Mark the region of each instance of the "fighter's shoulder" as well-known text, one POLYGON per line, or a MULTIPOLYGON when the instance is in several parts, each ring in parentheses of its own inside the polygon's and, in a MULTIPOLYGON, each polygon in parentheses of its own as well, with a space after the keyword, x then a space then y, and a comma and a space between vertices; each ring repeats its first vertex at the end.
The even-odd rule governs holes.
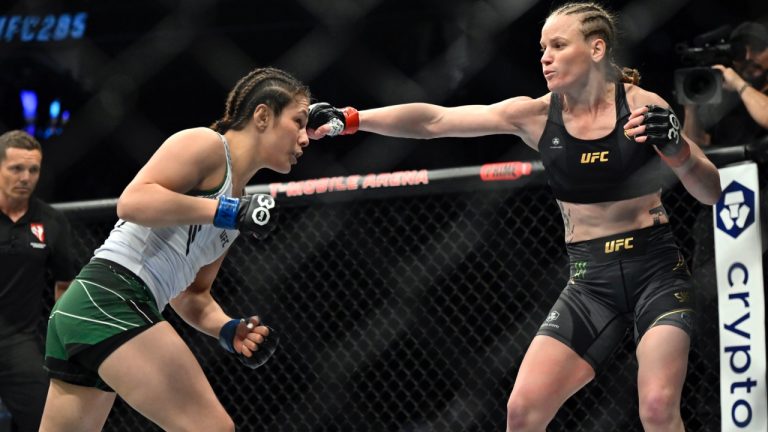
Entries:
POLYGON ((182 130, 173 134, 165 140, 155 153, 152 158, 164 164, 170 162, 184 165, 189 167, 194 166, 204 171, 215 169, 225 160, 225 154, 221 139, 217 133, 210 129, 201 127, 182 130))
POLYGON ((532 117, 540 115, 546 115, 549 109, 550 99, 549 93, 536 99, 528 96, 520 96, 507 99, 498 103, 498 104, 506 113, 515 117, 532 117))
POLYGON ((178 146, 179 145, 186 146, 188 150, 204 149, 205 150, 212 146, 221 147, 222 143, 221 138, 218 133, 217 133, 211 129, 203 127, 197 127, 182 130, 177 132, 172 135, 165 141, 164 145, 178 146))
POLYGON ((647 105, 656 105, 669 108, 670 104, 657 94, 634 84, 624 83, 627 100, 630 109, 633 110, 636 108, 647 105))
POLYGON ((549 96, 545 95, 538 98, 533 98, 526 96, 521 96, 508 99, 499 103, 500 109, 503 119, 503 127, 502 132, 518 135, 528 145, 535 149, 536 146, 534 137, 538 136, 544 128, 549 109, 549 96))

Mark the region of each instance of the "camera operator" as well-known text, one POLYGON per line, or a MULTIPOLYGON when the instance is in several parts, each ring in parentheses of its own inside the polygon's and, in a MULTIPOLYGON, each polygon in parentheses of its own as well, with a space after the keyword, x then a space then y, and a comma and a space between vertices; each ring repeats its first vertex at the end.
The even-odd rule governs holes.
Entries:
MULTIPOLYGON (((684 104, 685 120, 682 128, 685 135, 702 147, 711 146, 723 147, 753 143, 768 137, 768 31, 765 26, 754 22, 743 22, 732 31, 729 37, 731 66, 716 64, 710 66, 722 72, 722 99, 719 103, 709 104, 684 104)), ((693 227, 694 235, 698 242, 710 246, 702 248, 696 247, 693 256, 693 269, 710 268, 714 263, 714 249, 710 247, 714 241, 712 226, 712 210, 708 208, 702 210, 697 217, 693 227)), ((761 237, 764 280, 768 281, 768 218, 762 217, 761 237)), ((759 205, 761 214, 768 215, 768 192, 761 175, 760 201, 759 205)), ((712 283, 703 272, 701 276, 694 276, 700 286, 705 287, 712 283)), ((702 292, 717 292, 717 289, 702 292)), ((729 59, 722 58, 723 63, 729 59)))
POLYGON ((768 130, 768 31, 765 26, 754 22, 745 22, 736 27, 730 35, 730 43, 733 48, 732 67, 719 64, 711 66, 721 72, 723 77, 723 99, 721 103, 712 105, 685 105, 685 123, 682 131, 701 146, 728 146, 748 143, 765 136, 768 130))

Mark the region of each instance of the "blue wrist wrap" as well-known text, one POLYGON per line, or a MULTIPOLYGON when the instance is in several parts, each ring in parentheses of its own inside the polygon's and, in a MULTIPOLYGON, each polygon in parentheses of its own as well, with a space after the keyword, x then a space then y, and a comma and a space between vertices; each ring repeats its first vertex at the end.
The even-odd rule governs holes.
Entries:
POLYGON ((213 225, 219 228, 232 229, 236 229, 237 223, 238 210, 240 201, 239 199, 225 196, 221 196, 219 199, 218 206, 213 221, 213 225))
POLYGON ((245 320, 239 319, 232 319, 225 324, 221 329, 219 335, 219 342, 220 346, 226 350, 231 353, 235 353, 233 343, 237 328, 240 323, 245 320))

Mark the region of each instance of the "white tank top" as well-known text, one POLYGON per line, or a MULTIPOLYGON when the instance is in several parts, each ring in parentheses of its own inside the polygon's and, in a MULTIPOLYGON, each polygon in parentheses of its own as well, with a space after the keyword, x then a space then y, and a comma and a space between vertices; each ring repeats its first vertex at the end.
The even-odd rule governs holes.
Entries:
MULTIPOLYGON (((144 281, 156 299, 158 309, 162 311, 170 300, 187 288, 195 278, 200 268, 214 261, 223 255, 239 234, 239 230, 227 230, 215 227, 211 224, 199 225, 188 225, 158 228, 151 228, 119 219, 104 244, 96 250, 94 256, 115 262, 130 270, 144 281)), ((225 137, 219 134, 224 144, 227 168, 223 184, 215 191, 207 191, 199 196, 217 200, 220 195, 232 195, 232 169, 229 147, 225 137)))

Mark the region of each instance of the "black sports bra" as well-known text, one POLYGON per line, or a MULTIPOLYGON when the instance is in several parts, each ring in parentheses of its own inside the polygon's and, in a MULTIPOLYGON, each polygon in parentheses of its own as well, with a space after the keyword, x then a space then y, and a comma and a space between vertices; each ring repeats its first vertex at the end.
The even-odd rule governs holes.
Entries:
POLYGON ((655 192, 661 188, 661 161, 652 146, 635 142, 624 135, 623 127, 630 114, 623 83, 616 83, 616 126, 607 136, 593 140, 584 140, 573 137, 567 132, 562 117, 562 105, 559 95, 555 93, 551 94, 550 106, 546 125, 538 146, 542 160, 548 174, 548 181, 557 199, 565 202, 582 203, 594 203, 629 199, 655 192))

